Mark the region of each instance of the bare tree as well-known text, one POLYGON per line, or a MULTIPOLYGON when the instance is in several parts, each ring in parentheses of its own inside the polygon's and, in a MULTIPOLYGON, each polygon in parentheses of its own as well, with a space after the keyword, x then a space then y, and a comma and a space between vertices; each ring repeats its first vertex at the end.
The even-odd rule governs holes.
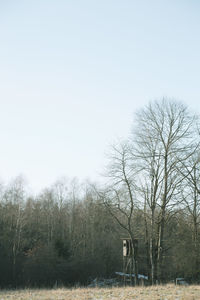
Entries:
POLYGON ((194 127, 195 117, 189 113, 188 109, 183 104, 170 100, 164 99, 161 101, 155 101, 139 111, 136 116, 136 127, 133 133, 133 147, 132 152, 133 156, 134 166, 139 171, 138 189, 143 197, 145 208, 150 210, 150 229, 148 229, 149 237, 149 250, 151 269, 151 275, 152 283, 156 280, 162 280, 162 269, 163 255, 165 251, 164 233, 169 211, 180 202, 180 188, 183 177, 178 170, 182 167, 182 162, 189 158, 194 151, 193 131, 194 127), (155 211, 157 216, 155 221, 155 211))
POLYGON ((10 234, 12 237, 11 242, 10 240, 12 251, 12 269, 13 281, 16 285, 16 271, 17 259, 20 252, 20 250, 22 243, 22 231, 24 224, 24 217, 23 212, 25 196, 25 180, 20 176, 19 176, 12 181, 7 188, 4 193, 3 198, 7 206, 9 207, 10 212, 9 216, 4 216, 7 218, 9 217, 9 221, 8 221, 10 225, 10 234))
POLYGON ((135 278, 135 284, 138 285, 138 258, 137 243, 135 233, 133 226, 134 209, 136 208, 136 200, 134 194, 134 189, 133 170, 131 167, 131 161, 129 144, 125 142, 113 147, 109 157, 110 160, 107 169, 107 177, 109 178, 109 182, 106 188, 103 192, 99 193, 101 199, 109 212, 116 221, 124 231, 128 234, 131 241, 133 252, 132 271, 134 268, 135 278))
POLYGON ((193 155, 186 161, 182 163, 183 167, 180 171, 182 175, 185 179, 183 183, 184 187, 182 190, 182 197, 188 214, 191 220, 192 240, 194 247, 194 258, 195 262, 193 263, 197 266, 196 270, 198 270, 200 265, 199 248, 199 236, 200 214, 200 162, 199 155, 200 151, 199 146, 193 155))

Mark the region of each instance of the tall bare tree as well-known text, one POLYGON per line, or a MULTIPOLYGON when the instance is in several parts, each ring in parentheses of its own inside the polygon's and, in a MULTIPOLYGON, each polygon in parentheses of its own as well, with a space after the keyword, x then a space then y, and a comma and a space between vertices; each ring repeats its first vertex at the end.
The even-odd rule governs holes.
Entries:
MULTIPOLYGON (((196 266, 195 270, 198 270, 200 265, 199 246, 199 241, 200 243, 199 236, 200 214, 200 148, 196 147, 195 153, 186 161, 182 162, 183 168, 180 170, 181 174, 185 179, 183 183, 184 187, 182 190, 182 196, 185 207, 191 221, 192 240, 194 248, 194 263, 196 266)), ((196 276, 196 274, 193 275, 196 276)), ((197 142, 198 144, 198 139, 197 142)))
POLYGON ((182 162, 192 155, 195 149, 193 137, 194 125, 196 119, 183 104, 167 99, 153 102, 148 105, 137 113, 136 118, 136 127, 133 133, 133 156, 134 166, 140 173, 138 182, 139 189, 143 194, 145 202, 151 212, 150 216, 149 243, 149 251, 151 267, 151 276, 152 282, 162 279, 162 268, 163 256, 165 252, 164 233, 169 211, 180 202, 180 188, 183 178, 178 170, 182 167, 182 162), (155 212, 157 217, 155 218, 155 212))

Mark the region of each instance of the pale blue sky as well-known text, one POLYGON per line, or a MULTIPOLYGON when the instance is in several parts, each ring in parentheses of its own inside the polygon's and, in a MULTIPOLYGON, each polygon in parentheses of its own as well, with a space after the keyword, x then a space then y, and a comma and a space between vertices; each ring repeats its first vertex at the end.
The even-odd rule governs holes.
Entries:
POLYGON ((60 176, 77 177, 81 179, 88 178, 97 180, 105 161, 104 154, 108 146, 115 138, 128 136, 131 127, 134 111, 146 104, 150 100, 167 96, 182 100, 194 110, 200 113, 200 2, 196 0, 144 0, 78 0, 36 0, 32 1, 0 0, 0 173, 0 177, 7 180, 23 173, 35 191, 54 182, 60 176))

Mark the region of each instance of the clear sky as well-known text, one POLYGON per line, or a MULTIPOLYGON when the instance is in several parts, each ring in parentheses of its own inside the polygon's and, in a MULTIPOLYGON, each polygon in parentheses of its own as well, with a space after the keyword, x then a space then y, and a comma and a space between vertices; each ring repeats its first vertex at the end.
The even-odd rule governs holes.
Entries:
POLYGON ((97 180, 105 161, 105 151, 115 138, 128 136, 132 123, 134 111, 151 101, 166 96, 182 100, 195 111, 200 112, 200 1, 194 0, 79 0, 37 0, 31 1, 23 0, 0 0, 0 177, 6 181, 20 174, 24 174, 35 192, 51 184, 60 176, 87 178, 97 180))

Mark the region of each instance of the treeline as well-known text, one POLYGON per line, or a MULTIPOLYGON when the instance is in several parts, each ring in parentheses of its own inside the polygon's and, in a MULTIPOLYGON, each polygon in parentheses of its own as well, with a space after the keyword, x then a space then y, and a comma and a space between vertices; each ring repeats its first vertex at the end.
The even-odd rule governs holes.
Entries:
POLYGON ((69 183, 62 180, 58 182, 50 188, 43 191, 38 197, 32 198, 25 193, 25 188, 21 179, 17 178, 14 182, 1 190, 0 218, 0 263, 1 267, 0 278, 0 287, 11 286, 37 286, 70 285, 78 283, 86 284, 93 278, 101 276, 108 277, 116 270, 121 270, 121 256, 119 234, 119 230, 115 225, 113 220, 92 191, 90 187, 86 185, 78 185, 75 180, 69 183))
POLYGON ((119 142, 111 148, 105 175, 105 181, 104 185, 87 183, 80 184, 75 180, 71 181, 61 180, 34 197, 30 196, 22 179, 18 178, 9 184, 1 186, 0 193, 0 287, 33 286, 38 287, 60 285, 86 284, 96 277, 112 278, 116 271, 122 271, 123 260, 122 253, 122 237, 130 238, 133 249, 133 261, 132 272, 136 274, 135 279, 136 285, 138 274, 148 275, 150 283, 169 281, 177 277, 184 277, 189 281, 196 282, 200 281, 199 227, 200 205, 200 171, 199 128, 198 117, 193 114, 181 103, 165 100, 151 103, 138 112, 134 120, 134 126, 130 137, 127 141, 119 142))

